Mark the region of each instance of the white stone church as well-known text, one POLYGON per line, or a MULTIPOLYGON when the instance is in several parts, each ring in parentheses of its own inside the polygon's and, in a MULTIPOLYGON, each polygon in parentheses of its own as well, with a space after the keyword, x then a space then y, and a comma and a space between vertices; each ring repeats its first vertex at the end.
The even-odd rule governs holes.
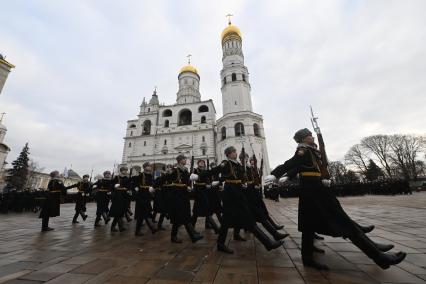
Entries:
POLYGON ((176 164, 176 156, 182 153, 189 157, 194 156, 195 160, 203 159, 218 163, 224 159, 224 149, 231 145, 237 148, 239 154, 243 144, 246 152, 251 156, 255 154, 258 160, 258 167, 263 157, 263 172, 267 174, 270 170, 262 115, 253 112, 250 81, 248 69, 244 64, 244 57, 242 49, 242 35, 239 28, 229 22, 228 26, 224 29, 221 36, 223 56, 222 58, 223 68, 220 73, 223 110, 223 116, 216 120, 216 111, 212 100, 203 100, 199 91, 200 76, 196 68, 189 63, 180 70, 178 77, 179 87, 175 104, 171 105, 160 104, 156 90, 148 103, 143 99, 137 119, 127 121, 127 127, 124 144, 122 164, 131 167, 141 167, 143 163, 147 161, 155 163, 156 170, 161 170, 166 164, 176 164))

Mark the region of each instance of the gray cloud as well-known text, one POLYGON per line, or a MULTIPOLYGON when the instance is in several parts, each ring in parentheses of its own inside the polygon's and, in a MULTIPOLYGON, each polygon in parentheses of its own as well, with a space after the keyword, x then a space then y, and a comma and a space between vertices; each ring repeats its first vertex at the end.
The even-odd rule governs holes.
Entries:
POLYGON ((8 13, 0 18, 0 49, 16 67, 10 75, 0 99, 0 110, 8 113, 5 122, 9 130, 5 141, 13 149, 7 161, 14 160, 25 142, 29 141, 32 157, 48 170, 73 165, 74 169, 81 173, 90 171, 92 165, 99 173, 121 159, 126 120, 136 117, 139 105, 144 97, 150 97, 154 86, 158 86, 160 101, 173 104, 176 95, 178 70, 185 64, 185 56, 190 52, 193 56, 193 63, 200 70, 202 98, 214 100, 219 117, 222 111, 219 74, 221 67, 220 33, 226 25, 225 14, 231 12, 235 14, 234 23, 242 29, 246 65, 250 70, 254 111, 264 115, 271 167, 292 155, 295 145, 291 138, 296 129, 309 126, 309 104, 313 105, 319 116, 331 159, 341 159, 349 147, 365 136, 380 133, 424 133, 424 107, 426 103, 424 76, 426 63, 426 20, 422 13, 426 7, 425 1, 331 1, 234 1, 229 5, 226 0, 209 3, 194 1, 175 2, 109 1, 57 1, 53 4, 27 0, 25 7, 12 1, 2 6, 8 13))

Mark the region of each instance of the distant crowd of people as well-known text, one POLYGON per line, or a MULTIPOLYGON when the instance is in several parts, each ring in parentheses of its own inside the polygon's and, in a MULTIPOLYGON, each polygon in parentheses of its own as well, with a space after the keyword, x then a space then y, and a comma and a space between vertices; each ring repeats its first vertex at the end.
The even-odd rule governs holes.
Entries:
MULTIPOLYGON (((360 196, 369 194, 370 195, 395 195, 412 194, 412 189, 411 189, 408 181, 400 179, 384 179, 386 180, 381 180, 361 182, 357 182, 342 184, 334 184, 332 183, 329 189, 335 196, 360 196)), ((299 197, 300 187, 298 182, 290 182, 280 185, 266 186, 264 190, 265 197, 272 200, 278 201, 280 197, 284 198, 293 197, 299 197)))

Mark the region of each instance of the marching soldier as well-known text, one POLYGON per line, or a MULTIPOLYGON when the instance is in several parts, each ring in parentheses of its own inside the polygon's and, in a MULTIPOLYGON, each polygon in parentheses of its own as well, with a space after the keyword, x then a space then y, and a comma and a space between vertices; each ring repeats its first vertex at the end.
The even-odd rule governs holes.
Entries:
POLYGON ((212 212, 210 208, 210 204, 208 192, 208 188, 211 188, 211 176, 210 171, 206 169, 206 166, 204 160, 198 160, 196 169, 194 169, 194 174, 198 175, 198 180, 194 182, 193 186, 194 188, 194 199, 192 220, 192 224, 195 228, 198 217, 206 217, 206 228, 210 227, 213 228, 216 234, 219 232, 219 228, 215 221, 213 220, 212 216, 212 212))
POLYGON ((42 231, 50 231, 54 229, 48 226, 49 218, 52 217, 60 216, 60 212, 61 194, 66 194, 66 188, 63 183, 60 179, 59 173, 58 171, 54 171, 50 173, 51 179, 48 184, 48 188, 46 192, 46 198, 39 216, 39 218, 42 218, 42 231))
POLYGON ((401 262, 406 256, 405 252, 391 253, 385 253, 372 241, 368 238, 360 227, 345 212, 337 199, 328 188, 331 182, 321 174, 322 161, 320 151, 318 150, 311 132, 305 128, 296 132, 294 138, 298 145, 295 155, 289 160, 272 171, 271 175, 265 178, 265 182, 272 182, 279 178, 281 183, 287 180, 289 176, 280 177, 290 171, 296 169, 300 179, 299 212, 299 221, 298 228, 302 233, 302 246, 301 250, 303 265, 313 267, 319 269, 328 269, 328 267, 314 260, 313 255, 314 232, 335 237, 346 237, 378 265, 383 269, 386 269, 401 262))
MULTIPOLYGON (((259 178, 256 181, 256 172, 253 165, 246 165, 244 170, 245 174, 244 179, 245 183, 243 186, 243 191, 247 199, 248 205, 252 213, 255 217, 257 222, 261 223, 264 228, 272 235, 275 240, 280 240, 286 238, 289 234, 283 234, 277 231, 276 226, 278 227, 273 221, 271 223, 272 218, 270 217, 265 204, 264 203, 258 189, 257 190, 256 185, 260 184, 259 178)), ((246 163, 248 159, 247 153, 244 158, 243 151, 240 155, 240 160, 242 164, 246 163)), ((234 239, 240 237, 237 230, 234 229, 234 239)), ((281 230, 284 227, 279 227, 281 230)))
MULTIPOLYGON (((170 178, 170 174, 171 174, 173 170, 173 166, 169 163, 166 167, 165 172, 163 172, 161 176, 157 178, 155 182, 157 190, 155 191, 154 202, 154 217, 158 212, 160 215, 157 225, 157 230, 165 230, 162 225, 165 217, 169 218, 169 210, 170 206, 168 206, 169 203, 171 190, 170 186, 172 182, 170 178)), ((152 218, 155 220, 155 217, 152 218)))
POLYGON ((111 172, 106 170, 103 174, 103 178, 96 181, 93 186, 93 189, 97 189, 95 194, 95 198, 97 206, 95 223, 94 227, 98 227, 100 221, 102 217, 106 225, 110 221, 110 217, 108 216, 109 210, 109 206, 110 196, 112 191, 114 187, 113 181, 111 179, 111 172))
POLYGON ((195 232, 194 228, 191 222, 191 208, 188 188, 190 184, 190 174, 187 168, 185 167, 187 158, 183 155, 177 155, 177 165, 169 175, 168 179, 172 182, 170 186, 170 195, 171 199, 169 200, 168 205, 170 208, 170 217, 172 225, 171 238, 171 243, 182 243, 182 240, 177 237, 179 227, 183 224, 193 243, 203 238, 204 237, 195 232))
POLYGON ((135 199, 136 203, 135 208, 135 218, 137 222, 136 226, 135 235, 138 236, 142 236, 141 230, 142 224, 144 220, 153 234, 157 231, 156 230, 152 221, 152 208, 151 203, 152 195, 154 192, 154 178, 152 174, 152 170, 151 166, 149 162, 145 162, 143 165, 143 172, 133 178, 133 182, 135 193, 135 199))
POLYGON ((212 173, 221 174, 221 178, 224 183, 222 198, 223 204, 223 219, 217 243, 217 249, 220 251, 231 254, 234 252, 225 245, 226 236, 229 228, 239 228, 251 231, 258 240, 264 245, 267 250, 271 250, 279 247, 284 243, 281 241, 272 241, 256 224, 256 220, 249 208, 244 194, 242 190, 242 184, 244 177, 244 168, 238 162, 236 149, 232 146, 225 149, 225 154, 228 160, 225 160, 218 166, 212 169, 212 173))
POLYGON ((89 175, 83 175, 83 180, 73 185, 67 186, 66 189, 74 188, 78 188, 77 196, 76 197, 75 214, 72 221, 73 224, 80 223, 76 220, 80 214, 84 222, 88 216, 88 215, 85 214, 86 210, 86 196, 89 196, 91 191, 91 185, 89 181, 89 175))
POLYGON ((128 175, 128 167, 124 166, 120 168, 120 174, 113 179, 114 188, 112 194, 112 202, 110 210, 110 216, 114 218, 111 227, 112 233, 117 231, 116 227, 118 223, 119 232, 125 231, 122 218, 124 217, 128 209, 128 191, 132 189, 131 180, 128 175))

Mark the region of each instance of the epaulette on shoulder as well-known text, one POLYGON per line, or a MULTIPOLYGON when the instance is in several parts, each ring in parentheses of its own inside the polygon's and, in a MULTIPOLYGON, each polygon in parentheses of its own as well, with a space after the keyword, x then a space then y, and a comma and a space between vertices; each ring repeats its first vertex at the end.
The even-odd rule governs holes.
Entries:
POLYGON ((296 151, 296 155, 301 156, 302 156, 306 153, 307 149, 306 147, 298 147, 296 151))
POLYGON ((225 167, 227 163, 227 160, 223 160, 220 165, 221 167, 225 167))

